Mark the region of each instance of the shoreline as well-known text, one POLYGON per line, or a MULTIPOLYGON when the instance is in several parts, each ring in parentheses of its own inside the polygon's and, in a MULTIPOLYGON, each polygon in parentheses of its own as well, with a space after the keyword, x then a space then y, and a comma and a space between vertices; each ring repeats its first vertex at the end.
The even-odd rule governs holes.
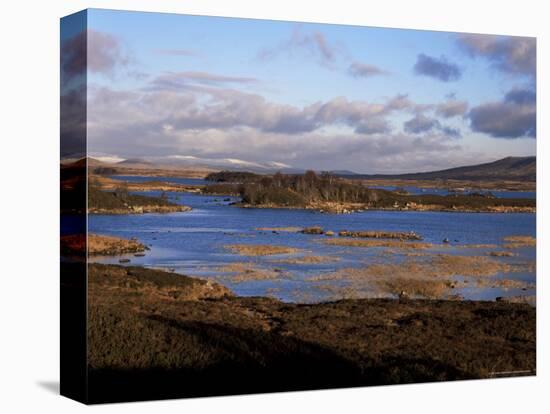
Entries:
POLYGON ((125 239, 118 237, 103 235, 92 233, 88 233, 87 238, 85 234, 79 234, 62 236, 60 245, 62 254, 70 256, 82 256, 87 253, 90 256, 119 256, 127 254, 140 254, 151 249, 134 238, 130 239, 125 239))
POLYGON ((343 205, 334 209, 330 207, 310 206, 283 206, 271 204, 263 204, 255 205, 237 203, 233 206, 248 209, 277 209, 300 210, 308 210, 326 214, 348 214, 371 211, 396 211, 404 212, 408 211, 415 212, 440 212, 463 213, 503 213, 507 214, 520 213, 536 214, 536 207, 499 207, 484 209, 447 208, 440 206, 395 207, 378 207, 356 206, 352 207, 343 205))
POLYGON ((164 214, 178 212, 187 212, 192 210, 192 208, 188 206, 182 205, 167 206, 155 205, 148 206, 143 206, 129 207, 124 209, 120 208, 109 209, 103 208, 88 208, 88 214, 95 215, 123 215, 146 214, 153 213, 164 214))
POLYGON ((499 191, 506 192, 511 191, 516 192, 536 192, 536 182, 508 181, 489 181, 453 180, 444 181, 435 179, 434 180, 380 179, 360 179, 346 178, 352 181, 356 180, 367 186, 417 187, 423 189, 433 188, 452 191, 499 191))
POLYGON ((177 192, 200 193, 203 186, 199 185, 191 185, 167 182, 168 181, 154 181, 134 182, 110 178, 115 176, 107 176, 90 175, 89 179, 101 188, 101 190, 112 191, 123 185, 126 186, 128 191, 133 192, 145 192, 152 191, 177 192))

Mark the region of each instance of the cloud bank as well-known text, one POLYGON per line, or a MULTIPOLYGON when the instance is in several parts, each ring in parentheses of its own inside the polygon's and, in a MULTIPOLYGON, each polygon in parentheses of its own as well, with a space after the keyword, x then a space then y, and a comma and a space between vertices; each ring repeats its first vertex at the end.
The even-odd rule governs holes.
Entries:
POLYGON ((471 128, 475 131, 485 133, 496 138, 506 138, 510 139, 515 138, 527 137, 536 138, 536 93, 531 89, 523 89, 515 88, 508 92, 505 96, 502 101, 486 103, 475 107, 471 109, 468 115, 471 122, 471 128))
POLYGON ((496 69, 507 73, 525 75, 534 78, 536 73, 536 38, 520 37, 498 36, 471 34, 460 34, 457 40, 460 47, 471 57, 487 59, 496 69))

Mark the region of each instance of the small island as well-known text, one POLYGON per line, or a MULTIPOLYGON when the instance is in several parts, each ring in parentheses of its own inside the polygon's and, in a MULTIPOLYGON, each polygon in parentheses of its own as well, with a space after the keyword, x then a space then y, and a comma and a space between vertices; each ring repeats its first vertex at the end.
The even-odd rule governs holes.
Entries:
POLYGON ((128 188, 122 185, 113 191, 103 191, 91 184, 88 185, 88 212, 91 214, 132 214, 155 213, 163 213, 184 212, 192 210, 188 206, 176 204, 168 200, 168 198, 165 193, 159 197, 138 195, 129 193, 128 188))

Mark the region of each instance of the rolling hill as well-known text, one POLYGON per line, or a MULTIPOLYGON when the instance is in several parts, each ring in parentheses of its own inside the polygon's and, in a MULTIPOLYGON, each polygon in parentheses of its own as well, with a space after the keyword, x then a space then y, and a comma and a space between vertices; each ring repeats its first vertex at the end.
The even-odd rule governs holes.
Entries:
POLYGON ((527 181, 532 182, 536 181, 536 156, 528 157, 507 157, 493 162, 475 165, 459 167, 437 171, 391 175, 389 174, 376 174, 372 175, 358 174, 342 175, 343 177, 351 179, 390 179, 413 180, 458 180, 479 181, 484 180, 497 181, 527 181))

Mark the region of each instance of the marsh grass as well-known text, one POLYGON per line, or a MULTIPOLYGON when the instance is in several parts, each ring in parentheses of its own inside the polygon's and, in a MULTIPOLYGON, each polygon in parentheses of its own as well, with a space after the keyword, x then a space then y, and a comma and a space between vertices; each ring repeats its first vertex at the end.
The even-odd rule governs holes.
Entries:
POLYGON ((469 249, 493 249, 499 247, 495 244, 466 244, 464 245, 460 245, 454 247, 469 249))
POLYGON ((498 257, 512 257, 517 256, 517 254, 512 252, 506 251, 492 251, 488 253, 489 256, 498 257))
POLYGON ((435 254, 428 256, 420 256, 417 260, 409 259, 399 263, 376 263, 360 268, 348 268, 310 278, 311 282, 336 281, 343 282, 348 296, 350 289, 357 291, 356 297, 365 297, 371 292, 389 295, 398 295, 403 293, 409 296, 427 298, 448 298, 453 296, 453 290, 463 284, 459 278, 477 280, 512 271, 512 266, 483 256, 460 256, 441 254, 435 254))
POLYGON ((250 262, 247 263, 243 262, 233 263, 216 268, 218 271, 224 273, 232 273, 228 275, 223 275, 218 278, 223 279, 228 279, 235 283, 239 283, 251 281, 266 280, 270 280, 274 281, 280 279, 287 279, 291 277, 288 273, 276 268, 267 268, 261 267, 254 263, 250 262))
POLYGON ((286 227, 263 227, 255 228, 255 230, 260 231, 285 232, 291 232, 296 233, 302 231, 302 227, 288 226, 286 227))
POLYGON ((237 254, 244 256, 264 256, 273 255, 290 254, 303 252, 303 250, 297 248, 286 246, 269 245, 257 244, 233 244, 224 246, 227 249, 237 254))
POLYGON ((504 248, 512 249, 530 247, 536 247, 536 239, 531 236, 523 236, 519 235, 517 236, 509 236, 504 238, 505 243, 503 245, 504 248))
POLYGON ((139 253, 148 250, 146 246, 136 240, 130 239, 131 240, 116 237, 94 234, 88 234, 87 239, 85 234, 80 234, 76 235, 70 235, 61 237, 61 249, 64 254, 85 254, 86 250, 90 256, 107 256, 120 255, 130 253, 139 253))
POLYGON ((362 247, 366 248, 379 247, 403 249, 427 249, 435 246, 434 244, 422 242, 410 242, 399 240, 395 240, 375 239, 369 240, 350 238, 337 238, 333 239, 325 239, 319 240, 323 243, 334 246, 353 247, 362 247))
POLYGON ((88 253, 91 255, 107 255, 142 252, 147 250, 146 246, 136 240, 129 240, 116 237, 93 234, 88 234, 88 253))
POLYGON ((500 288, 504 290, 515 289, 522 289, 526 290, 535 288, 535 284, 519 280, 509 279, 480 279, 482 278, 476 280, 476 286, 480 288, 500 288))
POLYGON ((340 258, 335 256, 321 256, 307 255, 293 258, 273 260, 271 261, 272 263, 285 264, 319 264, 336 262, 340 260, 340 258))
POLYGON ((422 240, 422 237, 414 232, 401 232, 379 231, 351 231, 343 230, 338 233, 340 237, 364 238, 387 239, 410 240, 422 240))

